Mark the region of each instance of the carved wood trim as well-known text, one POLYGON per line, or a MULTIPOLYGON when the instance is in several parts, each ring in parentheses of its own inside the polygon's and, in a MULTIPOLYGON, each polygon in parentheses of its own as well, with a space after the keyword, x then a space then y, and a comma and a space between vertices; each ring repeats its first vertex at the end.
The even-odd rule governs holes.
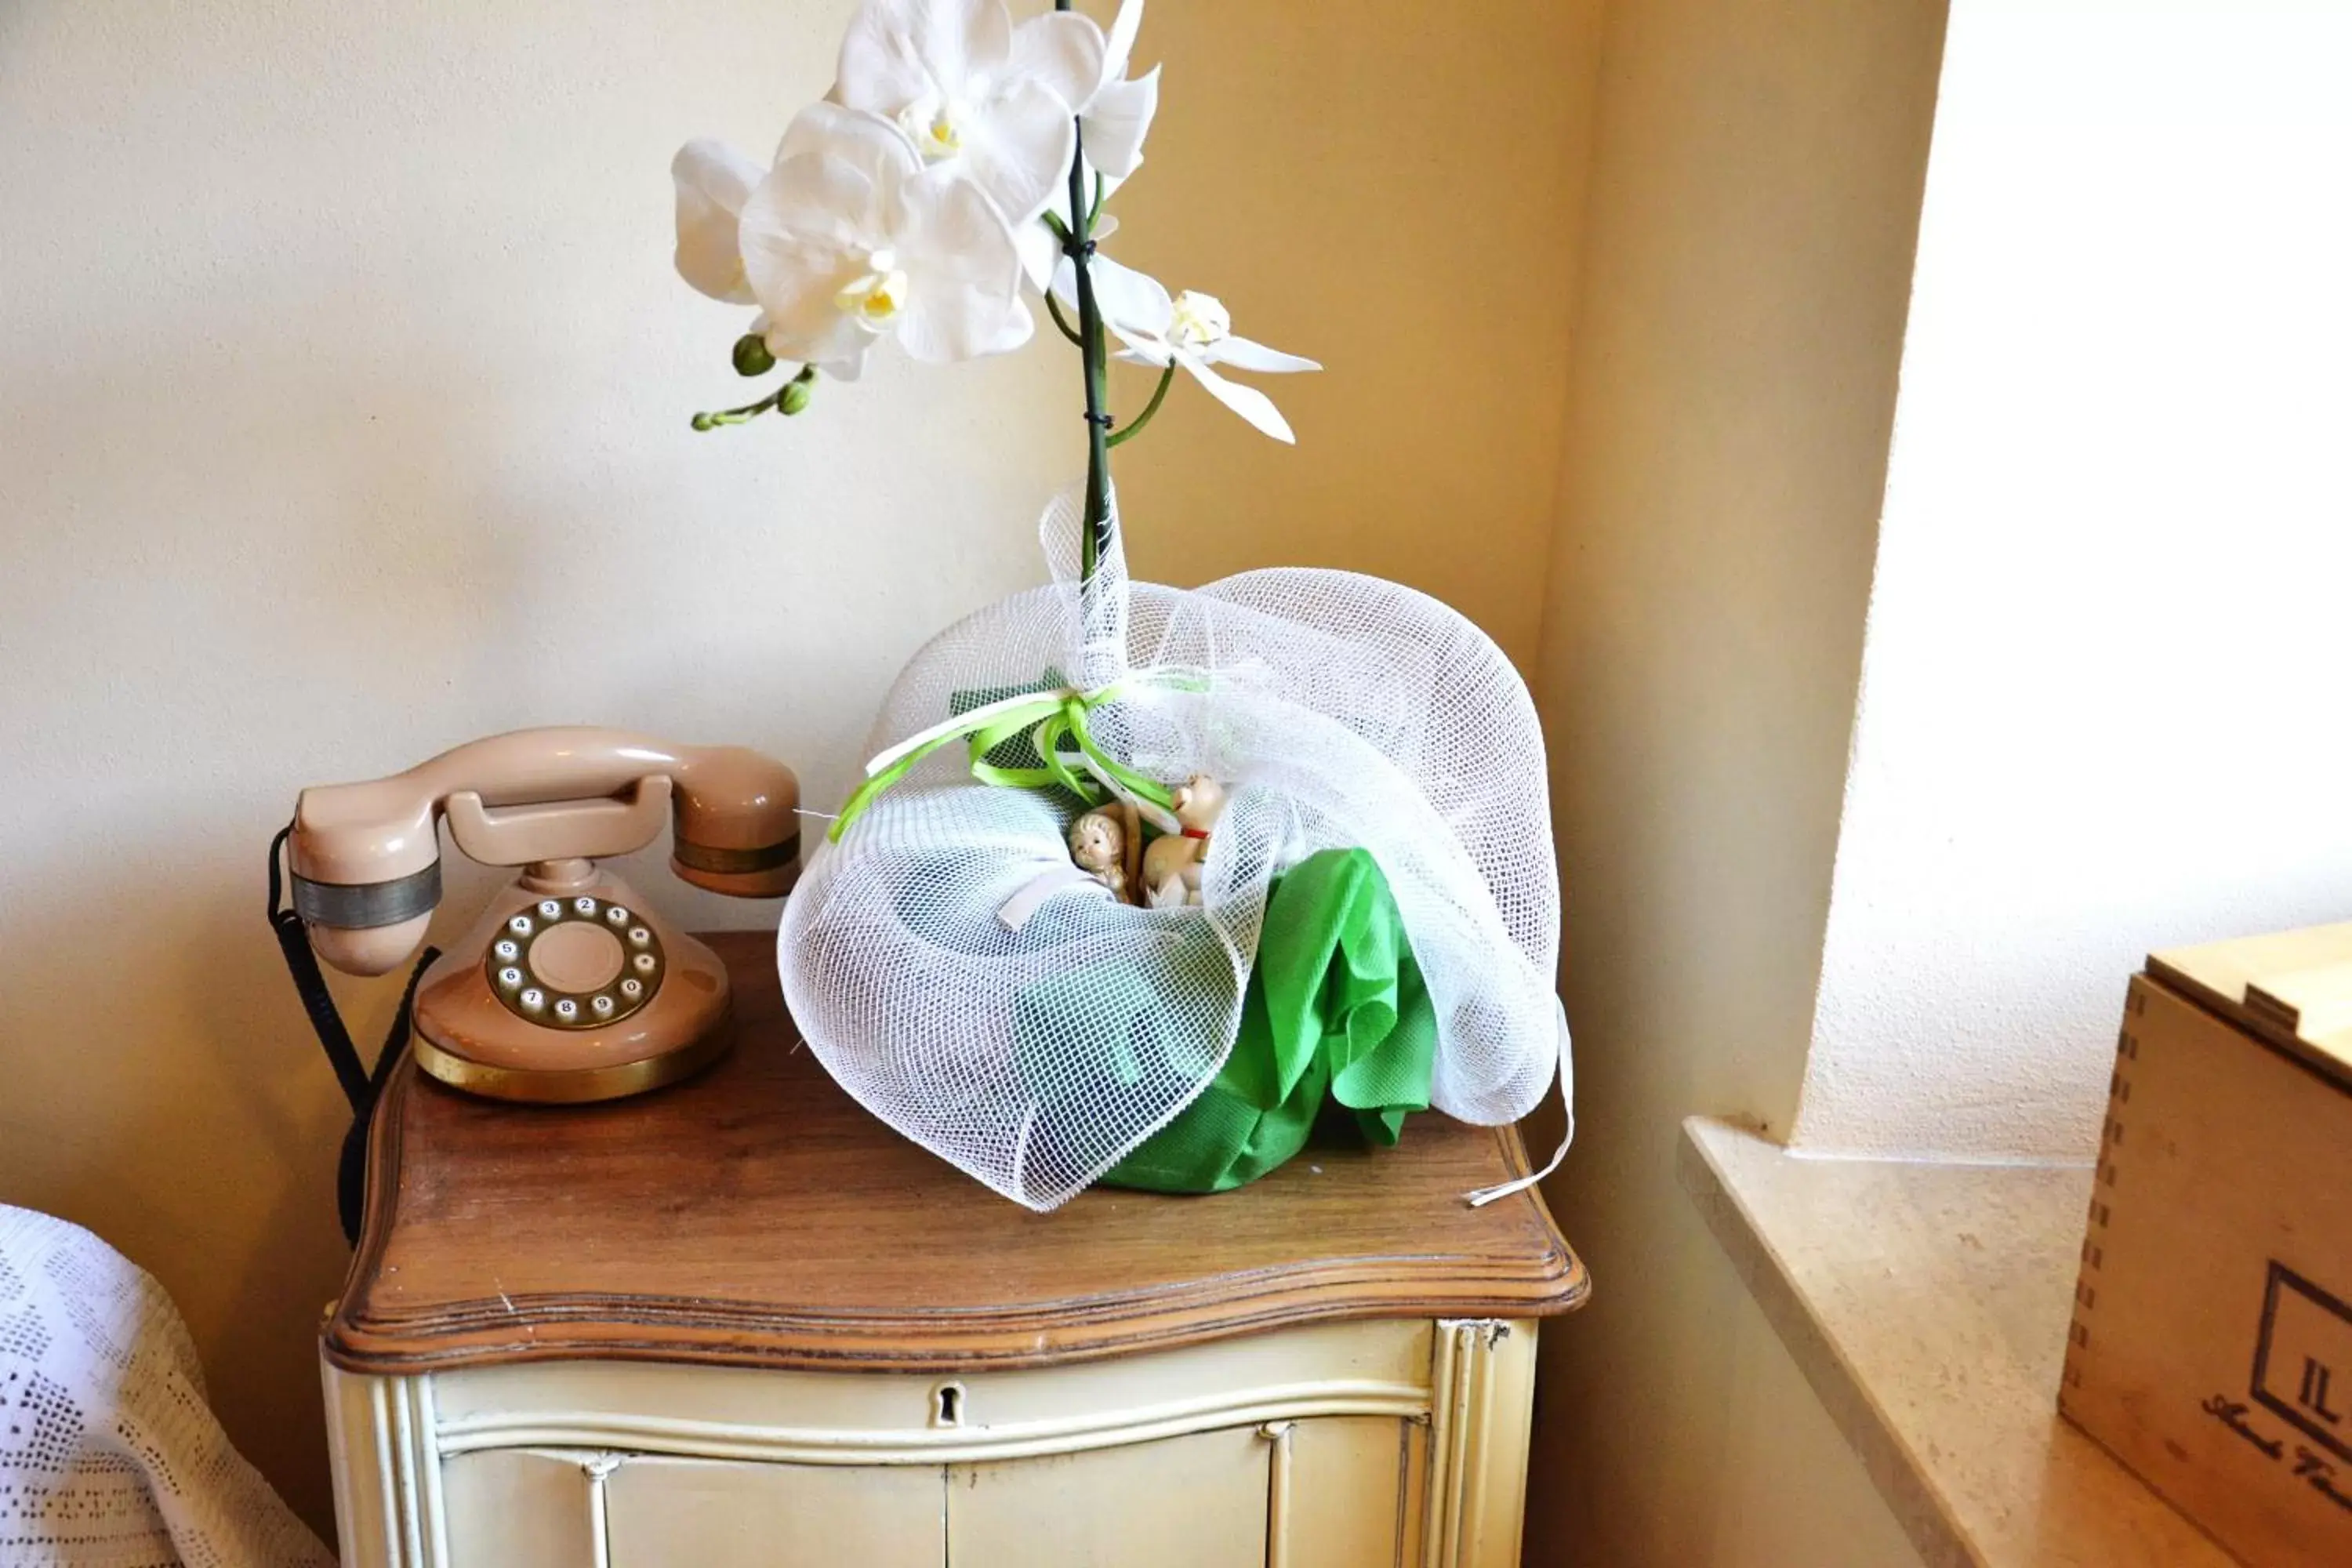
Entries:
POLYGON ((1418 1421, 1426 1417, 1430 1395, 1424 1387, 1373 1382, 1336 1382, 1236 1391, 1210 1399, 1140 1407, 1089 1416, 966 1429, 802 1427, 653 1416, 619 1411, 535 1412, 485 1415, 449 1422, 441 1428, 439 1446, 442 1455, 514 1447, 593 1447, 709 1459, 845 1466, 957 1464, 1028 1458, 1161 1440, 1204 1432, 1324 1417, 1370 1416, 1418 1421))
POLYGON ((1433 1350, 1431 1459, 1422 1568, 1498 1568, 1519 1562, 1532 1390, 1534 1323, 1526 1321, 1466 1321, 1439 1322, 1433 1350))
POLYGON ((324 1382, 340 1539, 346 1568, 446 1568, 451 1560, 442 1494, 437 1422, 428 1379, 341 1378, 331 1372, 324 1382))

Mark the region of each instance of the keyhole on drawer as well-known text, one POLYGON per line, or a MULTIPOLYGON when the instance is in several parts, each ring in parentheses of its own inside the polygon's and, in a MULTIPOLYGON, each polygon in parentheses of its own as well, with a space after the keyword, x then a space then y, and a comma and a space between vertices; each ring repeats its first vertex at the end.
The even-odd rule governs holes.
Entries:
POLYGON ((939 1427, 960 1427, 963 1420, 965 1390, 959 1383, 946 1383, 935 1388, 932 1425, 939 1427))

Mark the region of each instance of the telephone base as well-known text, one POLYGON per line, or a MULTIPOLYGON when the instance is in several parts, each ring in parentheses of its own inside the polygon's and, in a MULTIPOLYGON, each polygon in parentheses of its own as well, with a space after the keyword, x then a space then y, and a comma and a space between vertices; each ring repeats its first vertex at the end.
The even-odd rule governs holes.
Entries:
POLYGON ((732 1037, 725 967, 704 943, 666 927, 618 877, 583 861, 577 879, 560 894, 526 878, 492 900, 472 929, 428 968, 419 982, 415 1003, 415 1054, 423 1071, 453 1088, 488 1099, 542 1103, 583 1103, 638 1094, 685 1078, 724 1054, 732 1037))
POLYGON ((659 1088, 695 1074, 724 1054, 732 1044, 732 1029, 721 1028, 678 1049, 633 1061, 578 1068, 522 1068, 473 1061, 442 1048, 419 1033, 414 1037, 412 1050, 419 1068, 430 1077, 460 1090, 494 1099, 531 1103, 578 1104, 627 1097, 659 1088))

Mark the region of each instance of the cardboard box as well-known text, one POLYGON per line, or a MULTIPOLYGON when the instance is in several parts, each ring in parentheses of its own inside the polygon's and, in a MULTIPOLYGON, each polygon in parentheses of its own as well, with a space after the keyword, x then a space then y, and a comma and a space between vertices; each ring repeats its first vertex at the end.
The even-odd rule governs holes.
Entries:
POLYGON ((2248 1564, 2352 1564, 2352 923, 2156 954, 2130 986, 2090 1210, 2060 1396, 2062 1411, 2248 1564))

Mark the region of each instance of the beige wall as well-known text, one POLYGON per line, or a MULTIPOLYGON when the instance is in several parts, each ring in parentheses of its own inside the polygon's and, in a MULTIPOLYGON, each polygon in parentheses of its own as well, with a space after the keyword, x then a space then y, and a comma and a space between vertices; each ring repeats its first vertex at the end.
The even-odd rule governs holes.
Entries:
MULTIPOLYGON (((1759 1305, 1742 1290, 1714 1327, 1727 1342, 1729 1374, 1720 1394, 1725 1443, 1703 1508, 1707 1517, 1706 1555, 1694 1560, 1712 1568, 1920 1568, 1923 1559, 1759 1305)), ((1597 1552, 1583 1561, 1597 1566, 1618 1561, 1597 1552)))
MULTIPOLYGON (((1178 288, 1198 285, 1226 299, 1240 331, 1325 362, 1324 375, 1265 383, 1300 426, 1302 451, 1229 437, 1233 416, 1201 397, 1174 406, 1168 425, 1123 449, 1138 571, 1166 581, 1194 582, 1269 561, 1344 566, 1412 583, 1472 615, 1525 669, 1536 654, 1567 382, 1567 349, 1601 0, 1505 0, 1466 12, 1418 0, 1352 0, 1347 5, 1268 5, 1257 0, 1161 0, 1149 21, 1171 63, 1153 158, 1126 200, 1132 228, 1107 247, 1178 288)), ((1148 372, 1130 371, 1120 407, 1149 395, 1148 372)))
POLYGON ((1733 1418, 1734 1326, 1749 1303, 1674 1181, 1678 1120, 1694 1110, 1748 1118, 1785 1136, 1801 1079, 1820 954, 1944 15, 1934 0, 1648 0, 1611 7, 1602 47, 1567 440, 1538 690, 1547 721, 1567 904, 1564 990, 1578 1033, 1580 1144, 1548 1191, 1568 1234, 1593 1262, 1597 1293, 1588 1311, 1547 1338, 1530 1562, 1677 1565, 1709 1561, 1733 1457, 1756 1436, 1733 1418))
MULTIPOLYGON (((684 417, 733 392, 724 356, 734 319, 670 277, 667 160, 693 133, 768 146, 791 107, 823 91, 847 0, 594 7, 424 0, 383 9, 243 0, 200 8, 21 0, 0 17, 0 1198, 89 1223, 160 1276, 190 1317, 231 1432, 314 1521, 327 1516, 310 1337, 344 1263, 331 1198, 341 1107, 261 923, 261 853, 301 783, 387 772, 477 732, 589 718, 770 746, 802 767, 813 803, 839 797, 883 684, 918 640, 962 610, 1035 579, 1034 514, 1080 458, 1073 383, 1055 347, 944 374, 886 367, 799 422, 697 437, 684 417)), ((1197 396, 1182 398, 1122 469, 1142 568, 1183 582, 1273 561, 1327 563, 1386 574, 1444 595, 1532 659, 1556 481, 1595 0, 1491 4, 1475 25, 1410 0, 1314 7, 1199 2, 1155 6, 1142 58, 1167 59, 1169 106, 1115 251, 1227 298, 1244 329, 1332 367, 1275 387, 1303 442, 1279 450, 1197 396)), ((753 923, 773 912, 697 898, 646 869, 655 899, 690 922, 753 923)), ((384 985, 344 987, 357 1026, 372 1035, 390 1006, 384 985)))

